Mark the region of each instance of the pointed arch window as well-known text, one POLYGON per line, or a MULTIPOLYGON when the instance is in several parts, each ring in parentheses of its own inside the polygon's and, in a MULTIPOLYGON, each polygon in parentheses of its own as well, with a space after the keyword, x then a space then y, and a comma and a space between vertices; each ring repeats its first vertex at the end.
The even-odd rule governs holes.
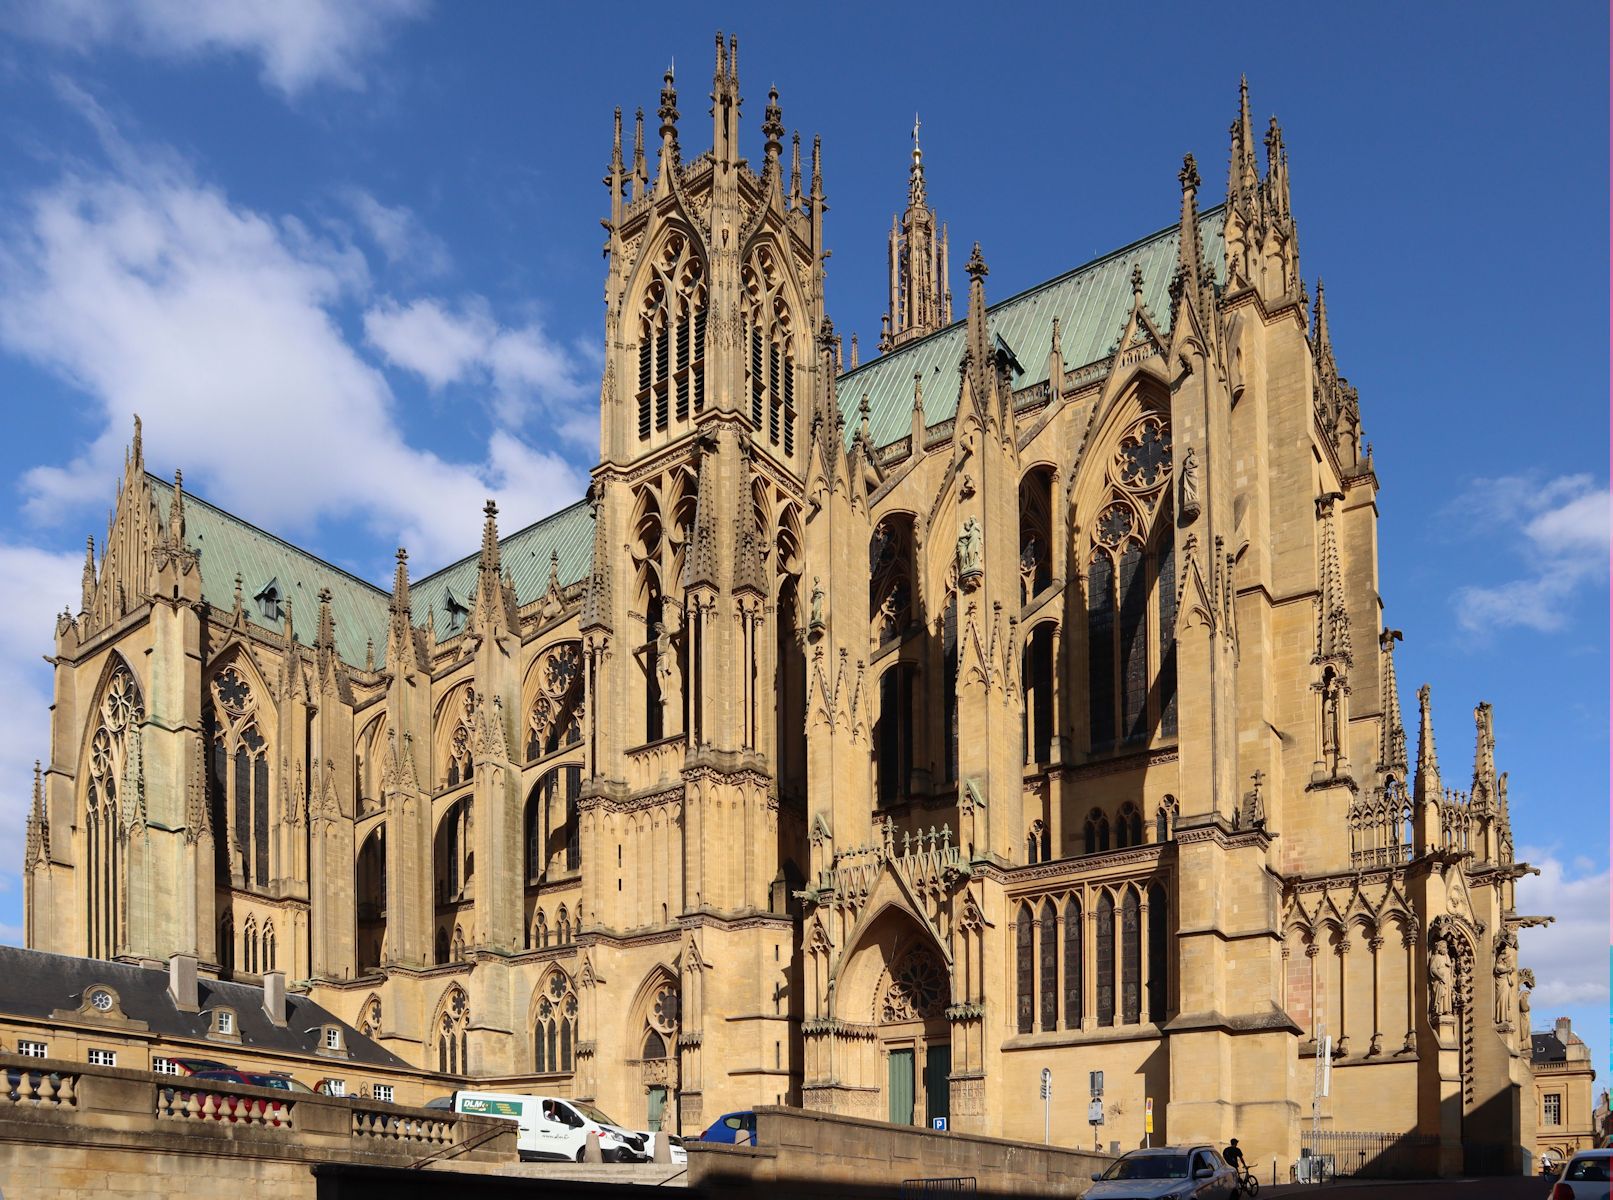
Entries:
POLYGON ((1097 1025, 1105 1027, 1113 1026, 1115 1022, 1115 906, 1111 894, 1105 891, 1099 900, 1095 922, 1097 987, 1096 992, 1097 1025))
POLYGON ((877 801, 882 806, 900 805, 909 795, 914 755, 915 665, 899 662, 885 671, 880 680, 880 707, 875 726, 877 801))
POLYGON ((1141 931, 1139 898, 1135 888, 1127 887, 1122 902, 1121 932, 1122 978, 1122 1019, 1125 1024, 1135 1024, 1140 1021, 1141 999, 1141 931))
POLYGON ((533 1036, 535 1073, 571 1073, 574 1069, 574 1053, 578 1007, 577 997, 572 981, 563 971, 555 969, 547 978, 537 1004, 533 1036))
POLYGON ((1079 896, 1072 896, 1066 903, 1064 921, 1064 961, 1065 1027, 1069 1029, 1080 1029, 1083 1016, 1084 1000, 1084 935, 1082 908, 1079 896))
POLYGON ((210 683, 208 720, 212 747, 211 783, 215 812, 225 817, 219 826, 228 830, 225 846, 230 876, 242 886, 266 888, 271 876, 271 866, 269 746, 261 731, 265 723, 252 690, 242 673, 233 664, 217 674, 210 683))
POLYGON ((1015 939, 1016 944, 1017 1030, 1021 1033, 1033 1032, 1035 1011, 1034 980, 1034 918, 1029 904, 1021 904, 1016 918, 1015 939))
POLYGON ((529 932, 528 949, 546 949, 549 944, 549 931, 545 912, 540 907, 536 912, 529 932))
POLYGON ((567 642, 547 650, 534 671, 537 689, 529 709, 527 745, 527 759, 531 761, 580 742, 584 717, 582 705, 583 675, 580 642, 567 642))
POLYGON ((217 950, 222 974, 228 975, 234 973, 236 961, 235 930, 232 916, 227 914, 219 920, 217 950))
POLYGON ((528 799, 525 816, 525 848, 526 884, 533 887, 547 877, 563 871, 570 872, 580 868, 580 820, 579 805, 582 765, 564 765, 547 772, 534 787, 528 799))
POLYGON ((876 642, 881 645, 905 634, 913 622, 913 576, 914 544, 912 519, 904 514, 894 514, 881 520, 875 528, 869 548, 870 584, 870 618, 876 642))
POLYGON ((1115 844, 1118 849, 1142 845, 1144 841, 1144 825, 1141 813, 1134 801, 1126 801, 1121 807, 1114 826, 1115 844))
POLYGON ((259 974, 259 945, 257 929, 255 918, 249 915, 246 920, 243 933, 244 965, 247 974, 259 974))
POLYGON ((1053 1032, 1058 1026, 1059 979, 1058 970, 1058 932, 1057 911, 1053 901, 1049 899, 1043 902, 1040 921, 1039 998, 1040 1029, 1053 1032))
POLYGON ((445 815, 437 829, 434 852, 436 881, 436 905, 441 908, 470 898, 470 887, 474 873, 473 833, 473 799, 468 795, 455 802, 445 815))
POLYGON ((469 1023, 469 1002, 465 991, 456 984, 451 986, 440 1005, 435 1026, 438 1057, 438 1072, 446 1074, 464 1074, 469 1073, 467 1034, 469 1023))
POLYGON ((86 795, 87 869, 86 873, 88 941, 90 956, 108 958, 118 954, 122 933, 122 883, 125 807, 131 820, 144 785, 140 730, 145 718, 143 698, 132 672, 121 663, 108 679, 96 716, 99 722, 90 740, 86 795))
POLYGON ((1089 812, 1084 825, 1083 834, 1084 853, 1089 854, 1107 852, 1110 846, 1110 827, 1108 819, 1101 809, 1095 808, 1089 812))
POLYGON ((261 959, 261 967, 263 972, 273 972, 276 968, 276 937, 273 923, 271 919, 265 922, 262 938, 261 959))
POLYGON ((451 709, 452 727, 444 747, 446 763, 444 785, 450 788, 471 782, 474 773, 472 723, 478 701, 475 690, 468 687, 463 690, 456 708, 451 709))
POLYGON ((796 417, 796 372, 793 316, 783 286, 783 274, 771 247, 759 246, 742 271, 742 283, 747 296, 747 381, 752 425, 787 456, 794 454, 796 417))
POLYGON ((1156 882, 1148 888, 1148 974, 1147 999, 1148 1021, 1161 1024, 1165 1019, 1168 994, 1168 973, 1170 958, 1168 939, 1168 901, 1165 888, 1156 882))
POLYGON ((703 263, 686 237, 674 232, 664 243, 652 269, 652 276, 645 290, 639 320, 638 374, 636 400, 637 432, 640 440, 647 440, 654 431, 666 431, 672 421, 684 422, 705 408, 705 363, 707 304, 703 263))

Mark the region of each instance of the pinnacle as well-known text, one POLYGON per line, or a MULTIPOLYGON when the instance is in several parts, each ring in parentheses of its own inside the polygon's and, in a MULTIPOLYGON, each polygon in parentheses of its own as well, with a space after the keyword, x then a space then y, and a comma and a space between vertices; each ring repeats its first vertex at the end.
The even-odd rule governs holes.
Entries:
POLYGON ((989 269, 983 257, 980 244, 977 240, 973 246, 971 254, 966 266, 966 271, 972 279, 978 282, 989 274, 989 269))
POLYGON ((1196 161, 1192 153, 1184 154, 1183 165, 1178 175, 1184 193, 1197 190, 1201 182, 1196 165, 1196 161))

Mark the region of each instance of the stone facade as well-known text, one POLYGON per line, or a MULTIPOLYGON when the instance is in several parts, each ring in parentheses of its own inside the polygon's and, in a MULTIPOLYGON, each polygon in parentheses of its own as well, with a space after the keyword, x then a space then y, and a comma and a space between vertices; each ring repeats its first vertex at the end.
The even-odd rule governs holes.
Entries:
POLYGON ((952 324, 947 254, 915 142, 906 210, 891 234, 891 306, 882 356, 846 371, 824 301, 826 203, 820 146, 786 148, 776 92, 765 104, 759 171, 742 156, 737 44, 717 39, 710 151, 684 159, 675 79, 664 78, 653 150, 618 122, 610 163, 600 457, 586 501, 504 538, 490 504, 479 554, 416 581, 401 550, 390 596, 147 474, 137 429, 105 543, 87 553, 81 606, 58 621, 53 739, 27 829, 27 938, 34 947, 135 959, 185 952, 226 976, 280 969, 350 1021, 381 1001, 380 1044, 450 1077, 589 1097, 624 1120, 698 1130, 721 1112, 775 1102, 1022 1139, 1042 1136, 1041 1070, 1053 1071, 1052 1140, 1086 1146, 1088 1071, 1105 1072, 1103 1142, 1141 1144, 1150 1099, 1156 1140, 1226 1139, 1292 1160, 1309 1120, 1318 1048, 1334 1058, 1327 1126, 1437 1136, 1453 1171, 1467 1142, 1515 1149, 1531 1137, 1526 977, 1516 962, 1513 841, 1488 704, 1478 706, 1472 788, 1443 787, 1428 688, 1420 689, 1415 760, 1408 748, 1375 553, 1379 484, 1356 393, 1339 371, 1320 282, 1313 308, 1301 278, 1285 144, 1273 120, 1261 169, 1246 88, 1240 99, 1225 203, 1203 210, 1192 156, 1179 172, 1179 220, 1133 245, 989 307, 981 247, 967 261, 967 319, 952 324))
POLYGON ((1543 1160, 1548 1158, 1560 1165, 1578 1150, 1594 1148, 1601 1144, 1606 1106, 1605 1091, 1593 1107, 1593 1087, 1596 1077, 1589 1048, 1572 1030, 1569 1018, 1558 1018, 1550 1031, 1531 1034, 1536 1128, 1533 1151, 1543 1160))

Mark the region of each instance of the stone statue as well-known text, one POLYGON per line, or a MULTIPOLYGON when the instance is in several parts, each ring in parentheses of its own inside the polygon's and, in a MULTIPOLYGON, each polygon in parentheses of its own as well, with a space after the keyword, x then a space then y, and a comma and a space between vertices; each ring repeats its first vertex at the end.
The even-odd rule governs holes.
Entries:
POLYGON ((814 576, 813 587, 810 603, 810 625, 816 627, 823 625, 823 610, 825 593, 820 584, 819 577, 814 576))
POLYGON ((1183 518, 1188 521, 1196 520, 1201 510, 1199 490, 1198 467, 1195 447, 1189 446, 1186 451, 1180 467, 1180 507, 1183 518))
POLYGON ((957 559, 959 576, 977 575, 981 572, 982 552, 982 531, 976 519, 971 515, 965 522, 957 542, 957 559))
POLYGON ((1454 1012, 1453 993, 1454 965, 1444 937, 1439 935, 1431 948, 1428 961, 1428 969, 1430 996, 1430 1013, 1436 1024, 1440 1018, 1451 1016, 1454 1012))
POLYGON ((660 690, 660 702, 664 707, 671 701, 673 677, 675 668, 670 633, 665 623, 657 622, 655 626, 655 660, 654 667, 660 690))
POLYGON ((1504 930, 1497 935, 1495 957, 1492 969, 1494 984, 1494 1020, 1497 1025, 1510 1026, 1513 1018, 1514 982, 1517 973, 1516 960, 1516 934, 1509 930, 1504 930))

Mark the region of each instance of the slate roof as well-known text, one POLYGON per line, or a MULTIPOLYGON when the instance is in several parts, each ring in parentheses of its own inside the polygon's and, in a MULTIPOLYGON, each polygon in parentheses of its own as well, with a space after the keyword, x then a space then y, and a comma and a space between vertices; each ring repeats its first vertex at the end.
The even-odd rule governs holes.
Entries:
POLYGON ((1567 1062, 1567 1048, 1554 1032, 1531 1033, 1531 1060, 1536 1063, 1567 1062))
POLYGON ((336 1025, 343 1029, 348 1062, 373 1066, 408 1067, 403 1061, 305 996, 287 993, 287 1026, 274 1026, 262 1008, 262 989, 243 984, 198 978, 200 1013, 181 1012, 168 993, 168 971, 97 959, 56 954, 10 946, 0 946, 0 1014, 45 1020, 59 1010, 77 1011, 87 990, 98 983, 115 991, 125 1017, 146 1023, 155 1034, 209 1044, 205 1056, 228 1062, 237 1044, 205 1037, 212 1024, 210 1010, 223 1005, 236 1010, 241 1050, 313 1055, 320 1047, 321 1026, 336 1025))
MULTIPOLYGON (((1172 320, 1168 288, 1176 266, 1179 225, 1174 225, 987 307, 989 332, 1010 349, 1025 371, 1014 379, 1015 390, 1046 382, 1054 317, 1059 318, 1062 359, 1066 372, 1106 359, 1116 348, 1132 308, 1131 272, 1134 264, 1142 269, 1144 302, 1162 331, 1172 320)), ((850 444, 860 424, 859 406, 866 393, 870 408, 870 432, 876 446, 886 446, 910 433, 915 372, 922 378, 926 426, 934 426, 955 416, 959 389, 958 369, 966 344, 966 318, 840 375, 837 390, 850 444)), ((1223 205, 1200 214, 1200 230, 1206 264, 1218 284, 1224 284, 1223 205)))

